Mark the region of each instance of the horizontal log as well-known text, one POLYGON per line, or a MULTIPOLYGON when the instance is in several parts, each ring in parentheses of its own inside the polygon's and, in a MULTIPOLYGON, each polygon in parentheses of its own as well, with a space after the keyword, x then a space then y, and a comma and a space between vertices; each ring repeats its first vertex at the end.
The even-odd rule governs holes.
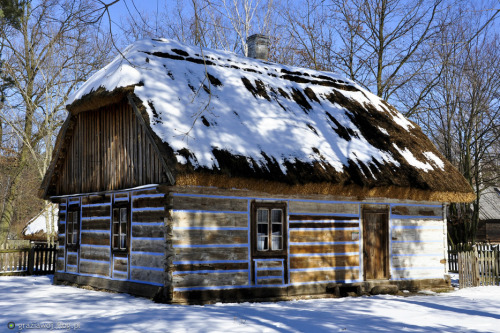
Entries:
POLYGON ((159 211, 136 211, 132 213, 132 222, 164 222, 164 218, 167 216, 166 211, 163 210, 159 211))
POLYGON ((136 254, 132 254, 131 256, 130 265, 133 266, 138 266, 151 267, 160 268, 165 266, 165 258, 162 254, 162 256, 156 255, 136 254))
POLYGON ((111 227, 111 221, 109 217, 107 219, 91 220, 82 220, 81 222, 81 226, 82 230, 105 230, 109 231, 111 227))
POLYGON ((359 214, 359 204, 335 203, 319 203, 313 202, 293 201, 289 201, 289 210, 291 214, 296 213, 317 213, 340 214, 359 214))
POLYGON ((110 203, 111 201, 111 195, 109 194, 105 194, 101 195, 91 195, 82 197, 82 205, 94 204, 105 203, 110 203))
POLYGON ((406 206, 402 205, 400 206, 393 206, 392 209, 392 214, 395 215, 420 216, 442 216, 442 207, 433 207, 411 206, 406 206))
POLYGON ((184 287, 207 286, 220 286, 243 285, 248 285, 248 272, 241 272, 239 273, 212 273, 190 274, 182 274, 173 276, 173 281, 174 287, 184 287))
POLYGON ((111 213, 110 206, 108 205, 106 206, 98 206, 86 207, 82 207, 82 216, 83 218, 90 217, 109 217, 111 213))
POLYGON ((291 230, 295 228, 353 228, 353 227, 357 228, 359 227, 359 223, 340 223, 330 222, 326 223, 310 222, 301 222, 299 223, 290 223, 289 227, 290 229, 291 230))
POLYGON ((173 226, 176 227, 248 227, 248 216, 245 214, 217 213, 208 213, 198 212, 194 213, 190 212, 181 212, 173 211, 172 214, 173 226))
POLYGON ((344 241, 352 241, 352 233, 355 231, 335 230, 326 230, 302 231, 291 229, 289 230, 290 236, 290 242, 321 242, 344 241))
POLYGON ((355 222, 359 221, 359 217, 358 216, 352 217, 347 217, 336 215, 296 215, 290 214, 289 217, 289 221, 323 221, 327 220, 342 221, 351 221, 355 222))
POLYGON ((66 224, 64 223, 65 224, 58 223, 58 233, 61 234, 65 234, 66 230, 66 224))
POLYGON ((256 267, 260 269, 261 268, 281 268, 287 264, 283 261, 279 260, 274 261, 268 260, 263 261, 255 260, 256 264, 256 267))
POLYGON ((444 252, 444 248, 442 243, 418 243, 410 242, 408 243, 392 243, 392 252, 395 256, 395 254, 431 254, 442 253, 444 252))
POLYGON ((65 212, 61 212, 61 210, 58 214, 58 217, 59 221, 66 221, 66 214, 65 212))
POLYGON ((305 268, 315 268, 336 267, 340 267, 359 266, 359 255, 357 256, 351 255, 353 256, 325 256, 317 257, 319 256, 307 257, 294 257, 290 258, 290 268, 294 269, 305 268))
POLYGON ((423 257, 411 256, 399 256, 395 255, 391 257, 392 266, 395 268, 402 268, 425 267, 441 267, 445 268, 445 264, 441 263, 441 260, 444 259, 444 254, 442 255, 433 256, 431 257, 427 256, 423 257))
POLYGON ((132 191, 132 196, 147 195, 156 194, 160 193, 155 189, 157 188, 153 188, 151 189, 145 189, 137 190, 133 192, 132 191))
POLYGON ((215 198, 201 197, 182 197, 174 196, 172 201, 173 209, 178 210, 194 210, 217 211, 248 211, 248 200, 236 199, 215 198))
POLYGON ((334 281, 357 280, 359 277, 359 272, 356 268, 355 270, 334 270, 303 272, 290 272, 291 283, 309 282, 318 281, 334 281))
POLYGON ((174 245, 188 245, 223 244, 248 244, 248 230, 173 230, 173 238, 172 240, 174 245))
POLYGON ((443 227, 443 220, 429 219, 393 219, 391 220, 393 228, 394 227, 422 227, 431 228, 442 229, 443 227))
POLYGON ((56 271, 63 271, 65 267, 65 263, 64 260, 58 259, 56 263, 56 271))
POLYGON ((128 279, 128 273, 123 273, 118 271, 114 271, 113 274, 113 279, 121 279, 125 280, 128 279))
POLYGON ((256 271, 257 277, 272 276, 282 276, 283 274, 283 270, 258 270, 260 271, 256 271))
POLYGON ((78 259, 77 255, 73 255, 69 254, 67 256, 67 264, 70 265, 77 265, 78 263, 78 259))
POLYGON ((152 237, 156 238, 160 237, 164 237, 165 232, 165 228, 162 226, 139 225, 138 225, 134 225, 133 227, 132 225, 132 236, 135 237, 152 237))
POLYGON ((127 200, 129 197, 129 193, 127 192, 117 192, 115 193, 114 194, 114 198, 117 199, 121 199, 123 200, 119 200, 122 201, 126 198, 127 200))
POLYGON ((165 204, 165 198, 163 197, 139 197, 141 198, 137 198, 133 199, 133 208, 158 207, 163 207, 165 204))
POLYGON ((406 241, 410 242, 419 241, 427 242, 431 241, 434 242, 438 241, 443 242, 444 237, 443 230, 439 229, 435 230, 421 229, 396 229, 392 231, 392 241, 406 241))
POLYGON ((297 254, 312 253, 310 254, 319 253, 342 253, 355 252, 359 252, 359 244, 336 244, 334 245, 290 245, 290 254, 297 254))
POLYGON ((270 279, 259 279, 257 283, 259 285, 279 285, 283 284, 283 279, 281 278, 274 278, 270 279))
POLYGON ((66 266, 66 272, 71 273, 77 273, 78 271, 78 267, 74 266, 66 266))
POLYGON ((174 266, 174 271, 189 271, 210 270, 235 270, 248 269, 248 263, 216 263, 212 264, 206 263, 208 264, 178 264, 174 266))
POLYGON ((93 233, 95 232, 90 233, 84 232, 82 229, 81 234, 81 244, 94 245, 110 245, 110 233, 93 233))
POLYGON ((82 259, 98 260, 105 261, 109 261, 110 259, 110 249, 108 248, 103 248, 99 247, 99 248, 88 246, 81 246, 80 251, 80 255, 82 259))
POLYGON ((163 284, 164 282, 164 274, 166 274, 162 271, 157 271, 138 269, 132 269, 131 272, 131 279, 134 280, 138 281, 151 282, 163 284))
POLYGON ((202 248, 204 249, 196 248, 175 248, 175 261, 202 261, 225 260, 248 260, 248 249, 245 247, 241 248, 202 248))
POLYGON ((80 273, 89 274, 96 274, 105 276, 109 276, 109 272, 110 268, 109 263, 88 262, 82 261, 80 263, 80 273))
POLYGON ((132 239, 132 250, 135 251, 153 252, 160 253, 164 253, 166 244, 167 243, 163 240, 150 240, 136 239, 132 239))
POLYGON ((114 259, 114 268, 113 266, 114 271, 127 272, 128 272, 128 260, 118 259, 114 259))

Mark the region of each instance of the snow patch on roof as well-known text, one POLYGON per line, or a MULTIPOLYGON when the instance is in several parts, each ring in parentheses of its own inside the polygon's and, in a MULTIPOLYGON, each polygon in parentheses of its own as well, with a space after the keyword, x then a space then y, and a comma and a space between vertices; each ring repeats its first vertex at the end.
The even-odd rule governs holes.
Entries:
MULTIPOLYGON (((417 159, 413 154, 413 153, 406 148, 402 149, 395 144, 392 144, 395 148, 406 160, 412 166, 422 170, 426 172, 431 171, 436 168, 427 161, 423 162, 417 159)), ((432 152, 424 152, 423 154, 426 158, 430 160, 439 168, 444 170, 444 162, 440 159, 432 152)))

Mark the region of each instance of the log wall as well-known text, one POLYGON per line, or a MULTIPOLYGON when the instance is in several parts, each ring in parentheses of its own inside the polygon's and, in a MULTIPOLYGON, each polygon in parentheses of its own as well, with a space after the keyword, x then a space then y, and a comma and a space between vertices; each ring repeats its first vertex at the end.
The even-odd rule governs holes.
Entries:
POLYGON ((388 223, 390 280, 443 279, 446 268, 445 261, 446 228, 445 230, 441 204, 390 201, 384 202, 343 201, 302 199, 295 197, 274 197, 262 195, 254 196, 235 195, 235 191, 169 187, 170 217, 173 227, 172 239, 175 256, 173 262, 173 290, 180 297, 183 292, 203 291, 245 288, 310 286, 331 283, 360 283, 365 281, 363 274, 363 249, 362 210, 367 207, 371 209, 387 209, 388 223), (286 203, 287 209, 286 217, 288 244, 287 258, 253 258, 250 249, 251 218, 250 207, 252 201, 286 203))
POLYGON ((123 102, 92 111, 82 112, 75 116, 75 124, 68 136, 68 143, 62 157, 64 162, 59 169, 55 192, 59 195, 94 192, 124 189, 147 184, 155 184, 166 182, 165 171, 147 135, 145 126, 141 123, 128 103, 123 102))
POLYGON ((441 205, 391 205, 391 234, 390 238, 391 256, 391 280, 421 279, 429 279, 442 277, 447 271, 447 267, 445 259, 447 258, 447 239, 446 228, 443 216, 443 209, 441 205))
POLYGON ((157 192, 155 187, 97 195, 85 195, 62 199, 60 203, 59 224, 59 243, 56 273, 65 273, 111 280, 126 281, 157 286, 164 286, 165 255, 164 210, 165 201, 164 194, 157 192), (112 209, 114 205, 125 204, 130 207, 131 219, 129 227, 130 241, 129 250, 125 252, 113 251, 111 243, 112 209), (65 245, 66 207, 75 202, 81 207, 80 230, 79 246, 75 249, 68 250, 65 245))

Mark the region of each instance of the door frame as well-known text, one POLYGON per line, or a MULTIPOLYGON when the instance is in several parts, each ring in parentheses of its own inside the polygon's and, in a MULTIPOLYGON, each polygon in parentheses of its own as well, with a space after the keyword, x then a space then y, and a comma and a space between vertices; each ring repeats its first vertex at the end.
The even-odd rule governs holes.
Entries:
POLYGON ((367 279, 366 269, 367 267, 366 263, 367 261, 368 255, 366 251, 367 249, 366 245, 367 237, 365 217, 366 214, 385 214, 386 218, 383 222, 383 238, 384 242, 382 246, 383 253, 385 257, 385 266, 383 269, 383 273, 384 277, 382 279, 386 280, 390 280, 390 248, 389 250, 390 236, 389 224, 390 216, 390 209, 389 205, 363 205, 361 210, 362 228, 363 235, 362 244, 363 248, 362 252, 363 258, 363 281, 375 280, 373 279, 367 279))

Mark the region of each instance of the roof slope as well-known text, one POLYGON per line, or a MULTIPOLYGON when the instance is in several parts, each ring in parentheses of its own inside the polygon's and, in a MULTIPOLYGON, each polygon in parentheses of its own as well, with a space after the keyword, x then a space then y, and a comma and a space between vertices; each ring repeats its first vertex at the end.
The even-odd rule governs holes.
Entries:
POLYGON ((251 182, 266 180, 274 188, 278 183, 295 188, 292 192, 394 197, 395 198, 444 201, 467 201, 473 199, 472 190, 455 168, 447 162, 417 125, 407 120, 389 104, 355 83, 332 73, 280 65, 244 57, 228 52, 189 46, 170 40, 141 40, 131 45, 108 65, 96 73, 70 98, 68 108, 73 113, 85 111, 112 101, 113 92, 131 90, 147 113, 150 127, 176 157, 176 184, 212 185, 223 180, 234 182, 228 186, 252 188, 251 182), (235 179, 243 180, 236 184, 235 179))
POLYGON ((500 220, 500 187, 488 187, 482 191, 480 199, 479 212, 479 220, 500 220))

